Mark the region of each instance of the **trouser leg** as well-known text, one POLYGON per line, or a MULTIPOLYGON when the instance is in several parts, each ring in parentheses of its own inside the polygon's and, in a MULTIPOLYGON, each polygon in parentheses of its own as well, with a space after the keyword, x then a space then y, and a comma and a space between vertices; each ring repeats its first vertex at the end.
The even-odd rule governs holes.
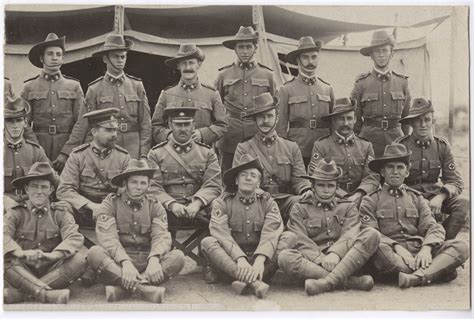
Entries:
POLYGON ((85 271, 87 264, 86 256, 88 252, 87 248, 82 247, 78 252, 69 258, 61 261, 55 264, 52 268, 52 270, 45 275, 39 279, 54 289, 60 289, 65 288, 75 280, 85 271))
POLYGON ((234 153, 224 152, 220 152, 220 159, 221 169, 222 173, 223 173, 229 169, 232 168, 232 164, 234 155, 234 153))
POLYGON ((183 252, 177 249, 176 249, 167 253, 162 256, 160 262, 165 278, 169 278, 178 274, 183 268, 185 264, 185 257, 183 252))
POLYGON ((96 272, 100 281, 107 285, 111 285, 120 286, 122 281, 121 280, 122 269, 107 253, 101 246, 94 246, 89 249, 87 259, 90 265, 96 272))
POLYGON ((317 279, 325 277, 329 272, 319 265, 308 260, 301 252, 296 249, 285 249, 280 252, 278 259, 278 265, 282 271, 291 276, 301 279, 305 279, 310 278, 317 279))
POLYGON ((5 264, 4 277, 6 282, 7 282, 13 287, 19 289, 24 293, 28 295, 32 295, 35 299, 44 302, 45 300, 45 293, 46 289, 51 289, 48 285, 39 279, 30 271, 29 267, 25 264, 18 258, 12 257, 11 259, 6 261, 5 264))
POLYGON ((457 235, 464 225, 470 210, 469 200, 461 196, 457 196, 447 199, 443 203, 442 212, 449 215, 447 219, 442 223, 443 226, 446 231, 446 240, 454 239, 457 235))
POLYGON ((389 274, 398 274, 399 272, 410 273, 413 271, 405 264, 401 256, 397 255, 391 246, 381 242, 379 246, 370 260, 371 266, 375 270, 376 274, 380 274, 384 275, 389 274))
POLYGON ((209 262, 210 265, 215 269, 221 272, 226 275, 222 279, 237 279, 237 264, 225 251, 219 243, 214 237, 209 237, 204 238, 201 242, 202 253, 209 262))

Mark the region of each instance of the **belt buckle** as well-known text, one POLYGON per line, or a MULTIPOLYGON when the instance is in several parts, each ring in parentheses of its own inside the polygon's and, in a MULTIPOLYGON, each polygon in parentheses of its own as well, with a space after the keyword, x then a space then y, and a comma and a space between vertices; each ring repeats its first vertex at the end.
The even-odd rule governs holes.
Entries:
POLYGON ((243 120, 244 120, 245 115, 246 117, 246 113, 247 112, 243 111, 241 112, 240 113, 240 119, 243 120))
POLYGON ((381 128, 384 129, 388 129, 388 121, 386 120, 382 120, 381 123, 381 128))
POLYGON ((347 191, 350 192, 352 191, 353 183, 354 182, 347 182, 346 185, 347 191))
POLYGON ((309 128, 314 129, 316 128, 316 120, 313 119, 309 121, 309 128))
POLYGON ((54 135, 57 133, 57 129, 56 125, 50 125, 49 124, 48 129, 49 134, 54 135))
POLYGON ((128 131, 128 127, 127 123, 120 123, 120 131, 122 132, 126 132, 128 131))

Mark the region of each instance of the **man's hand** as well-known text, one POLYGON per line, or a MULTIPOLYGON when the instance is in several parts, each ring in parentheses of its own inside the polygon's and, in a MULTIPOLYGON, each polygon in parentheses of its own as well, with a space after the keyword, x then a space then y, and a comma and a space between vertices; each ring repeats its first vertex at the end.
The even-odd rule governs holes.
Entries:
POLYGON ((175 202, 173 202, 169 207, 171 211, 176 217, 181 218, 186 217, 186 207, 183 205, 179 203, 175 202))
POLYGON ((245 257, 241 257, 237 259, 237 268, 238 266, 237 273, 237 280, 248 283, 250 283, 250 279, 253 277, 254 273, 253 267, 250 265, 245 257))
POLYGON ((139 276, 139 272, 130 260, 126 260, 122 262, 122 285, 125 289, 129 290, 133 290, 137 284, 138 284, 140 279, 139 276))
POLYGON ((253 282, 257 280, 262 280, 263 278, 264 269, 264 265, 266 258, 264 255, 257 255, 257 257, 255 258, 253 266, 252 266, 254 274, 251 279, 251 282, 253 282))
POLYGON ((429 245, 424 245, 415 257, 415 265, 417 269, 422 268, 428 268, 429 266, 432 262, 432 253, 431 255, 432 247, 429 245))
POLYGON ((161 284, 164 280, 165 279, 161 264, 160 265, 159 259, 155 256, 149 259, 147 267, 145 271, 145 278, 151 283, 156 285, 161 284))
POLYGON ((194 130, 191 136, 192 139, 196 142, 202 142, 202 135, 200 131, 198 130, 194 130))
POLYGON ((429 205, 431 210, 437 219, 441 214, 441 209, 443 202, 446 198, 446 196, 444 193, 440 193, 432 198, 429 202, 429 205))
POLYGON ((34 249, 30 250, 15 251, 11 254, 16 257, 25 259, 28 263, 33 264, 34 264, 42 257, 43 253, 41 250, 37 249, 34 249))
POLYGON ((52 163, 53 168, 58 172, 61 172, 63 169, 66 162, 68 158, 69 157, 63 154, 61 152, 57 157, 52 163))
POLYGON ((336 265, 340 262, 340 257, 336 254, 332 252, 326 255, 325 255, 322 261, 322 267, 328 271, 332 271, 336 265))
POLYGON ((65 212, 73 212, 73 208, 71 204, 69 202, 63 201, 59 201, 51 203, 51 207, 57 210, 65 212))
POLYGON ((396 244, 394 247, 396 254, 400 256, 405 264, 411 269, 414 270, 416 270, 415 259, 412 255, 407 249, 400 245, 396 244))
POLYGON ((203 204, 200 199, 195 199, 186 207, 187 217, 188 217, 192 219, 196 216, 196 214, 200 211, 203 204))
POLYGON ((45 260, 49 262, 55 262, 61 260, 65 256, 63 252, 59 251, 54 251, 52 252, 42 252, 42 254, 41 259, 45 260))
POLYGON ((314 194, 311 189, 306 190, 304 193, 303 192, 300 196, 300 200, 308 200, 313 198, 314 196, 314 194))

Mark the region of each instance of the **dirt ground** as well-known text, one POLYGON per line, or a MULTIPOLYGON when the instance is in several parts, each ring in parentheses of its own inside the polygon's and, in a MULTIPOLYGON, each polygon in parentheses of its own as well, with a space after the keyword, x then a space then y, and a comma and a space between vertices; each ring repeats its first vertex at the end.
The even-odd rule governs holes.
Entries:
MULTIPOLYGON (((71 296, 69 305, 18 304, 14 305, 4 305, 4 311, 63 311, 76 310, 99 311, 105 310, 112 311, 135 311, 139 310, 152 311, 169 311, 173 310, 184 311, 193 310, 197 311, 230 310, 246 311, 259 310, 273 311, 284 310, 420 310, 426 311, 433 310, 465 310, 470 308, 470 258, 464 267, 458 269, 458 277, 453 282, 425 287, 419 287, 402 290, 397 287, 396 283, 377 283, 372 291, 368 292, 352 291, 338 291, 317 296, 309 297, 305 294, 303 286, 291 282, 279 271, 275 276, 266 300, 259 300, 254 295, 237 296, 231 292, 230 286, 222 283, 211 285, 206 284, 202 279, 201 271, 191 259, 187 258, 186 266, 180 274, 165 284, 166 292, 164 303, 157 305, 141 301, 138 297, 117 303, 106 303, 105 298, 104 285, 98 284, 86 289, 76 282, 71 285, 71 296)), ((469 231, 464 231, 457 238, 469 241, 469 231)))

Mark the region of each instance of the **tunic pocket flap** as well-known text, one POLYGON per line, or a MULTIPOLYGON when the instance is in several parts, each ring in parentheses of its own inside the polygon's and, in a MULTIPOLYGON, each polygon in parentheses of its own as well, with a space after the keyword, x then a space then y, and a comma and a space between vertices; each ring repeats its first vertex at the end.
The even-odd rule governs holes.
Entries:
POLYGON ((340 166, 344 166, 345 164, 345 157, 341 157, 340 156, 336 157, 332 157, 332 158, 335 162, 336 164, 340 166))
POLYGON ((337 222, 341 225, 343 225, 346 219, 346 217, 336 215, 335 217, 336 217, 337 222))
POLYGON ((318 217, 320 218, 316 218, 310 219, 305 221, 306 226, 309 228, 320 228, 322 225, 322 218, 318 217))
POLYGON ((77 96, 76 92, 72 91, 58 91, 58 97, 61 99, 76 99, 77 97, 77 96))
POLYGON ((364 93, 362 97, 361 102, 373 101, 377 101, 378 99, 378 93, 364 93))
POLYGON ((113 96, 101 96, 99 99, 99 103, 113 103, 113 96))
POLYGON ((136 95, 125 95, 125 98, 126 102, 136 101, 139 102, 142 100, 136 95))
POLYGON ((301 96, 293 96, 289 97, 288 103, 290 104, 299 103, 307 102, 308 101, 308 97, 305 95, 301 96))
POLYGON ((207 103, 199 101, 194 101, 194 107, 198 108, 199 109, 207 109, 211 110, 212 109, 210 105, 207 103))
POLYGON ((19 231, 17 235, 18 240, 19 239, 23 239, 33 241, 34 239, 34 235, 35 235, 34 231, 19 231))
POLYGON ((178 165, 165 164, 161 166, 161 171, 165 173, 178 173, 178 165))
POLYGON ((327 95, 317 94, 318 100, 321 101, 330 102, 330 96, 327 95))
POLYGON ((131 230, 130 224, 118 224, 117 227, 118 232, 121 233, 126 233, 126 234, 130 233, 130 228, 131 230))
POLYGON ((241 80, 239 79, 224 79, 223 84, 224 86, 228 86, 233 85, 239 81, 241 80))
POLYGON ((393 210, 383 209, 379 209, 381 210, 377 210, 376 213, 377 218, 382 219, 389 219, 394 217, 394 212, 393 210))
POLYGON ((151 225, 149 224, 142 224, 140 228, 141 234, 145 234, 150 232, 151 230, 151 225))
POLYGON ((288 157, 284 156, 276 156, 277 163, 281 165, 290 165, 291 163, 290 159, 288 157))
POLYGON ((48 91, 44 91, 40 92, 30 92, 28 95, 28 100, 37 100, 46 99, 48 95, 48 91))
POLYGON ((242 232, 242 223, 240 222, 231 222, 230 225, 231 230, 237 232, 242 232))
POLYGON ((366 163, 365 158, 357 158, 353 157, 354 164, 357 165, 363 166, 366 163))
POLYGON ((252 78, 251 81, 252 85, 258 86, 262 86, 266 87, 270 86, 269 80, 268 79, 264 79, 252 78))
POLYGON ((88 168, 84 168, 81 173, 81 175, 89 177, 94 177, 96 176, 95 172, 92 169, 88 168))
POLYGON ((46 233, 46 237, 47 239, 58 238, 60 234, 59 235, 59 230, 55 229, 46 229, 45 232, 46 233))
POLYGON ((430 168, 437 168, 441 169, 441 162, 438 160, 431 160, 429 161, 430 165, 430 168))
POLYGON ((418 211, 416 208, 406 208, 406 217, 417 217, 419 216, 418 211))
POLYGON ((395 100, 403 100, 405 99, 405 95, 401 91, 397 91, 395 92, 391 92, 392 99, 395 100))
POLYGON ((171 102, 168 102, 166 105, 167 108, 172 108, 181 107, 183 105, 183 101, 175 101, 171 102))

